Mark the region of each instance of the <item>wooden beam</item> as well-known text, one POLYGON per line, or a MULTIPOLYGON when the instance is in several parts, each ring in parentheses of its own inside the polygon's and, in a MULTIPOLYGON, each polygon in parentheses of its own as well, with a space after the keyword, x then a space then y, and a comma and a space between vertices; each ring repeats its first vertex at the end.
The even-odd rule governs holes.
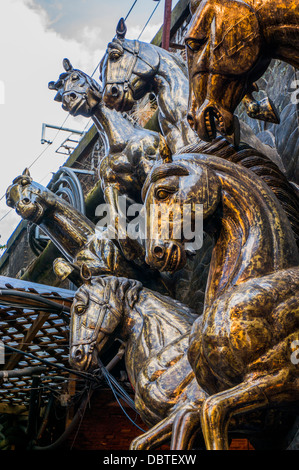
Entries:
MULTIPOLYGON (((29 329, 26 335, 18 346, 18 350, 19 349, 25 352, 28 347, 36 335, 43 325, 48 319, 51 313, 44 312, 40 312, 38 316, 35 320, 32 325, 29 329)), ((8 370, 14 369, 20 360, 23 356, 17 353, 13 353, 10 359, 6 365, 5 369, 8 370)))
POLYGON ((20 415, 20 414, 24 415, 28 415, 28 410, 26 406, 22 405, 13 405, 2 403, 0 403, 0 414, 11 414, 20 415))

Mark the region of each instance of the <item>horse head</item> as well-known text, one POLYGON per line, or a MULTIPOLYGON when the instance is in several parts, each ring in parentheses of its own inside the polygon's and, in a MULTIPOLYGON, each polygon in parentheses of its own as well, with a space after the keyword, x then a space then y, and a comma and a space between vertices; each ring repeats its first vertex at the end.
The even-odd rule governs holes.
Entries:
POLYGON ((157 51, 151 45, 135 40, 125 39, 126 29, 125 21, 121 19, 118 24, 116 30, 116 35, 113 40, 109 43, 105 54, 100 65, 101 77, 103 88, 103 98, 106 105, 119 111, 127 111, 131 109, 136 101, 142 98, 150 91, 152 84, 152 80, 156 73, 159 67, 160 57, 157 51))
POLYGON ((143 187, 143 195, 146 217, 147 236, 146 247, 146 257, 147 263, 161 271, 174 272, 184 267, 190 247, 190 235, 191 231, 187 231, 187 221, 193 229, 193 234, 198 235, 196 231, 202 229, 202 225, 196 223, 196 217, 200 217, 204 223, 214 214, 220 202, 221 188, 217 175, 204 162, 193 166, 188 155, 180 155, 178 163, 172 162, 164 163, 154 167, 148 176, 143 187), (199 206, 201 211, 196 211, 199 206))
POLYGON ((32 180, 28 169, 25 169, 22 175, 19 176, 14 179, 12 184, 7 188, 6 195, 6 205, 15 209, 18 215, 25 219, 37 224, 41 221, 48 206, 47 195, 44 190, 46 189, 32 180))
POLYGON ((57 91, 55 98, 55 100, 62 103, 62 108, 67 111, 73 116, 82 115, 89 118, 93 113, 94 109, 102 100, 102 96, 99 84, 91 77, 80 70, 74 69, 69 60, 64 58, 63 65, 65 72, 61 74, 56 82, 52 81, 48 84, 49 89, 57 91))
POLYGON ((74 299, 71 309, 70 338, 70 351, 69 360, 71 365, 75 368, 81 370, 86 370, 98 365, 97 356, 102 352, 104 347, 108 347, 113 342, 123 320, 124 308, 127 301, 131 308, 137 299, 141 285, 139 282, 112 276, 104 276, 92 278, 90 271, 84 264, 81 269, 81 275, 83 283, 76 293, 74 299))
POLYGON ((237 122, 234 116, 234 111, 245 95, 251 92, 253 83, 267 67, 270 59, 264 60, 261 56, 261 34, 258 20, 253 9, 242 0, 193 0, 190 5, 194 16, 185 39, 186 44, 189 75, 189 106, 188 121, 191 126, 203 140, 212 141, 215 137, 217 131, 226 136, 233 136, 237 122))

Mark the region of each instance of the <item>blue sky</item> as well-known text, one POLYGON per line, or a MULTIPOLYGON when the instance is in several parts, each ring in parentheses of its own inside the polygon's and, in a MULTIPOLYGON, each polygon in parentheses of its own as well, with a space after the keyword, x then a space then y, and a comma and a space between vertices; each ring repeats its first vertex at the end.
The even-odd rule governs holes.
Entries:
MULTIPOLYGON (((30 170, 33 179, 47 186, 52 173, 62 166, 66 158, 56 153, 57 147, 69 135, 61 131, 53 144, 46 148, 41 143, 41 131, 43 123, 61 126, 67 115, 53 99, 54 94, 47 87, 48 82, 57 79, 62 70, 62 59, 67 56, 74 66, 91 74, 104 53, 108 42, 113 38, 118 20, 126 16, 134 0, 1 0, 0 33, 0 47, 1 53, 0 76, 0 155, 1 161, 0 184, 0 245, 5 243, 21 219, 6 206, 4 195, 7 187, 17 175, 21 174, 25 167, 32 165, 30 170), (4 89, 4 100, 1 99, 4 89)), ((157 3, 152 0, 138 0, 127 21, 127 37, 132 39, 137 38, 157 3)), ((162 0, 140 40, 150 42, 162 24, 164 13, 164 1, 162 0)), ((82 131, 92 123, 82 117, 74 118, 68 117, 65 127, 82 131)), ((52 140, 57 132, 49 131, 46 137, 52 140)), ((175 6, 178 0, 173 0, 172 5, 175 6)), ((98 72, 93 78, 98 79, 98 72)))

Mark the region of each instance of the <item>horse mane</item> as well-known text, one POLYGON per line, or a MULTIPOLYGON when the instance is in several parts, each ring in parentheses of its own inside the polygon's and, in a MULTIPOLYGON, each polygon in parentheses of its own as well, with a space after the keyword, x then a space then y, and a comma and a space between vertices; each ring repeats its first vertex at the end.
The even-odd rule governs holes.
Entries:
POLYGON ((138 299, 138 294, 143 287, 141 282, 133 279, 129 279, 121 277, 109 276, 105 275, 101 275, 92 278, 91 285, 95 286, 100 283, 104 288, 108 283, 111 290, 118 298, 122 302, 127 302, 132 309, 138 299))
MULTIPOLYGON (((101 275, 91 279, 91 285, 96 287, 97 284, 101 284, 105 288, 109 283, 109 287, 114 294, 122 303, 126 302, 131 309, 136 308, 136 305, 140 299, 141 292, 145 290, 145 299, 141 299, 142 305, 146 299, 150 302, 149 308, 139 310, 142 317, 144 316, 143 312, 146 311, 146 317, 154 319, 156 323, 156 327, 159 331, 159 325, 166 322, 174 329, 182 333, 186 332, 184 330, 186 324, 191 325, 198 316, 191 308, 170 297, 167 297, 167 309, 163 309, 151 308, 151 295, 153 295, 161 301, 162 299, 166 299, 166 296, 156 292, 150 291, 142 285, 139 281, 120 277, 101 275)), ((158 334, 163 336, 163 327, 158 334)))
POLYGON ((295 189, 278 167, 269 157, 246 144, 242 143, 238 150, 223 137, 218 137, 213 141, 208 143, 204 142, 197 142, 181 149, 179 154, 188 153, 198 153, 210 155, 214 155, 242 166, 250 170, 257 175, 270 187, 282 206, 290 222, 298 245, 299 245, 299 222, 298 218, 299 208, 299 198, 295 189))

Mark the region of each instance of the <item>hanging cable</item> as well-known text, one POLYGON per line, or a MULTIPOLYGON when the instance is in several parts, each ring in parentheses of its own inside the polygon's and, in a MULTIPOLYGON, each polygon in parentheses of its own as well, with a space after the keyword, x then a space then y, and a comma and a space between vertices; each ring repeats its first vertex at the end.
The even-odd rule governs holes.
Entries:
POLYGON ((126 21, 130 14, 137 2, 137 0, 135 0, 127 14, 125 18, 125 22, 126 21))
POLYGON ((159 1, 156 5, 147 21, 139 35, 137 39, 139 40, 141 36, 145 30, 150 21, 154 14, 161 2, 161 0, 159 0, 159 1))

